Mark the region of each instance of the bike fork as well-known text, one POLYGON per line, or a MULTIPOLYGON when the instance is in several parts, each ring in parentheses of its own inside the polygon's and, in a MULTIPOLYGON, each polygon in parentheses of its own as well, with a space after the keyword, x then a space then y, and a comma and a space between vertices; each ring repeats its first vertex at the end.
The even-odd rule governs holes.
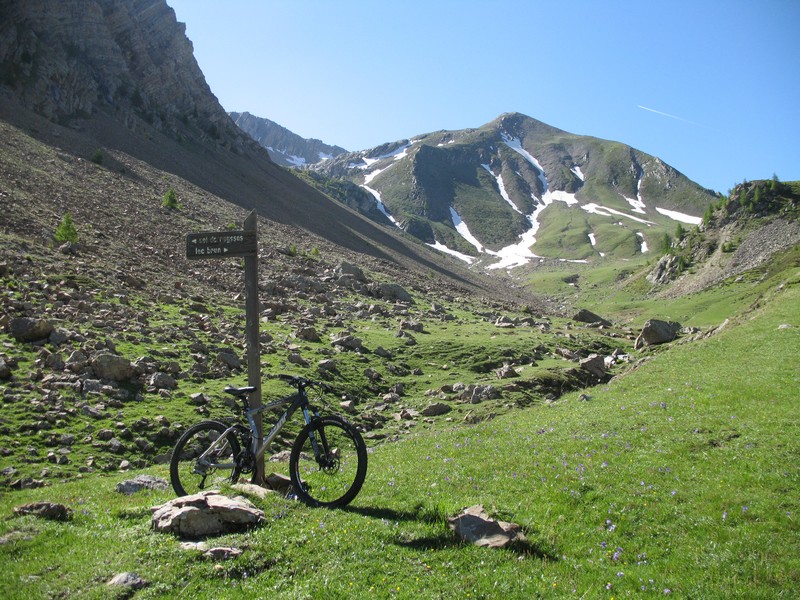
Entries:
MULTIPOLYGON (((318 432, 309 427, 309 437, 316 462, 320 467, 324 467, 323 460, 323 456, 325 459, 324 463, 327 463, 328 452, 327 443, 323 430, 321 428, 318 432), (317 439, 317 433, 319 433, 319 439, 317 439)), ((307 408, 303 407, 303 412, 304 418, 307 424, 310 425, 312 421, 311 417, 307 408)), ((319 414, 315 412, 313 417, 318 418, 319 414)))

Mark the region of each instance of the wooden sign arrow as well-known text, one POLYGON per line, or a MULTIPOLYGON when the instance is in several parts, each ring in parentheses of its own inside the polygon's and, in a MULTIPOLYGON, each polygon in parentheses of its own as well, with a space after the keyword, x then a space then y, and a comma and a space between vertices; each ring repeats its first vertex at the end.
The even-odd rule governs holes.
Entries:
POLYGON ((240 231, 206 232, 188 233, 186 237, 186 255, 188 259, 219 258, 253 256, 257 255, 257 236, 255 231, 249 230, 240 230, 240 231))

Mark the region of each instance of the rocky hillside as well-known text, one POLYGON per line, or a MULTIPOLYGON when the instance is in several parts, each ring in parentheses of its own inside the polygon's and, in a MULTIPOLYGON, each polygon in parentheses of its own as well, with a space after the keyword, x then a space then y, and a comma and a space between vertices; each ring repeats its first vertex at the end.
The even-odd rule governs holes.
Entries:
POLYGON ((696 228, 677 228, 674 236, 665 240, 666 252, 646 277, 662 295, 677 296, 702 290, 728 279, 739 276, 753 269, 765 267, 778 254, 796 247, 800 242, 800 182, 781 182, 776 179, 747 182, 735 186, 729 195, 708 207, 701 225, 696 228))
POLYGON ((238 127, 259 143, 263 147, 267 149, 273 161, 277 164, 288 167, 300 167, 317 163, 337 156, 347 152, 344 148, 329 145, 317 139, 305 139, 268 119, 254 116, 247 112, 242 113, 232 112, 230 116, 238 127))
POLYGON ((435 132, 317 163, 313 169, 329 176, 349 179, 371 193, 380 209, 402 229, 434 247, 471 263, 478 259, 491 266, 513 266, 526 263, 536 256, 577 260, 609 255, 621 258, 649 252, 666 227, 670 231, 677 222, 696 223, 715 194, 696 185, 663 161, 620 143, 570 134, 520 114, 507 114, 477 129, 435 132))
POLYGON ((139 160, 208 192, 278 224, 296 228, 290 236, 295 242, 311 246, 327 242, 342 249, 401 264, 408 270, 433 272, 467 285, 494 289, 463 268, 388 228, 380 227, 322 194, 270 160, 267 152, 235 125, 209 89, 194 58, 183 26, 163 0, 68 0, 60 3, 7 1, 0 5, 0 118, 46 144, 58 148, 70 156, 88 159, 97 154, 105 157, 104 167, 115 173, 125 174, 128 159, 139 160), (116 151, 127 157, 115 162, 116 151))

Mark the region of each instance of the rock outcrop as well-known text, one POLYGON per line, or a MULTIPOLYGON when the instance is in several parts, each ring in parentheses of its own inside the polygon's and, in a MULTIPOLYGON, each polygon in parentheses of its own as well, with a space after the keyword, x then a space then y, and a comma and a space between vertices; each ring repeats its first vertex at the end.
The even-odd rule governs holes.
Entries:
POLYGON ((5 1, 0 7, 0 83, 12 88, 21 101, 49 119, 62 122, 90 115, 100 109, 111 111, 134 127, 136 115, 159 130, 175 132, 193 124, 210 139, 221 140, 232 146, 248 143, 250 139, 237 128, 211 92, 193 54, 193 47, 185 34, 185 24, 177 22, 174 11, 162 0, 63 0, 55 4, 46 0, 5 1))

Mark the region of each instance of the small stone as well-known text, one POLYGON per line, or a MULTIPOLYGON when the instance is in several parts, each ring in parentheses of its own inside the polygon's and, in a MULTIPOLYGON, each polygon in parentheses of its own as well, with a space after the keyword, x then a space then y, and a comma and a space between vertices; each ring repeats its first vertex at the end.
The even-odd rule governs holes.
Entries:
POLYGON ((239 557, 242 553, 242 550, 234 547, 215 547, 204 552, 205 557, 215 560, 226 560, 239 557))

